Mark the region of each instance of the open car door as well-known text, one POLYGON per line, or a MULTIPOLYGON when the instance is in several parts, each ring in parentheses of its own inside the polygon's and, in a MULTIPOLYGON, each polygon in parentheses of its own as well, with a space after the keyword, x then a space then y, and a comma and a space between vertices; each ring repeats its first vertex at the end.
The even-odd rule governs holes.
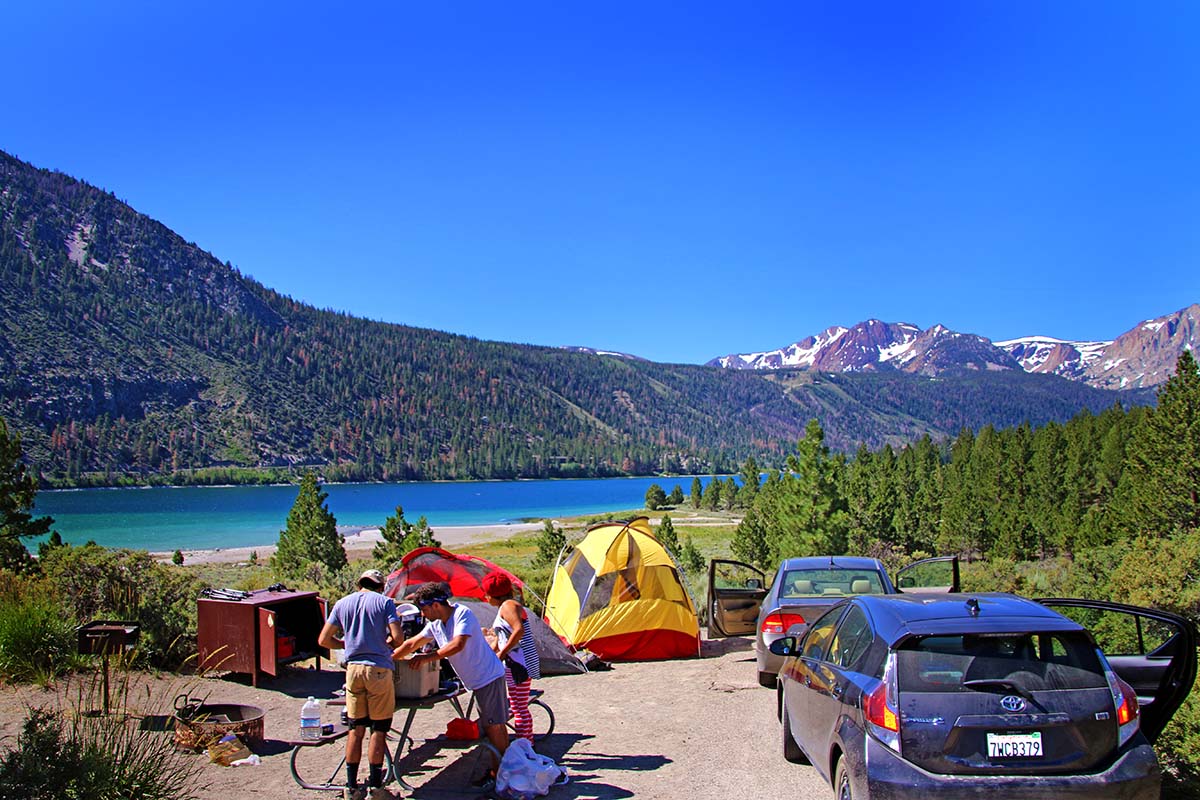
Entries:
POLYGON ((1091 632, 1115 672, 1135 690, 1140 711, 1140 728, 1152 744, 1192 689, 1197 673, 1197 631, 1193 622, 1170 612, 1115 603, 1069 598, 1038 598, 1039 602, 1083 625, 1091 632))
POLYGON ((754 635, 761 604, 767 593, 764 573, 755 567, 741 562, 725 560, 712 560, 709 565, 707 601, 707 619, 708 639, 754 635))
POLYGON ((914 562, 900 569, 896 574, 894 584, 900 593, 916 592, 945 593, 956 593, 960 591, 959 563, 958 556, 946 556, 929 558, 914 562))

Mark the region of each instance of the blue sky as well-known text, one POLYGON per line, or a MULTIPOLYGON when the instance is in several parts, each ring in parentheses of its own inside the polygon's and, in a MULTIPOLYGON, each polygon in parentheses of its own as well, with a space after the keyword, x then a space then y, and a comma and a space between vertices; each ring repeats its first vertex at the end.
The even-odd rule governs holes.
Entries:
POLYGON ((41 2, 6 7, 0 150, 96 184, 272 288, 307 302, 367 317, 498 340, 619 350, 660 361, 696 363, 727 353, 774 349, 831 326, 874 318, 948 327, 998 340, 1034 333, 1082 340, 1114 338, 1140 321, 1200 302, 1200 55, 1200 7, 1193 3, 1019 2, 536 3, 265 3, 41 2))

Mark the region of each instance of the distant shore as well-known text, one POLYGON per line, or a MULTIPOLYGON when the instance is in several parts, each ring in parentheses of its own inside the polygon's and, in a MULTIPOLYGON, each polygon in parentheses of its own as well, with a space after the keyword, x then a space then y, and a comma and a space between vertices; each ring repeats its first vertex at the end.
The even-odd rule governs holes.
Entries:
MULTIPOLYGON (((433 531, 433 536, 445 547, 452 550, 463 545, 475 542, 508 538, 513 535, 541 529, 542 523, 529 523, 458 526, 437 526, 433 531)), ((274 552, 276 547, 273 543, 257 546, 211 549, 181 550, 185 564, 234 563, 249 562, 252 553, 256 553, 259 562, 264 563, 274 552)), ((368 558, 376 543, 382 540, 380 529, 375 527, 338 526, 345 539, 345 549, 349 560, 368 558)), ((169 561, 175 552, 156 552, 151 554, 160 561, 169 561)))

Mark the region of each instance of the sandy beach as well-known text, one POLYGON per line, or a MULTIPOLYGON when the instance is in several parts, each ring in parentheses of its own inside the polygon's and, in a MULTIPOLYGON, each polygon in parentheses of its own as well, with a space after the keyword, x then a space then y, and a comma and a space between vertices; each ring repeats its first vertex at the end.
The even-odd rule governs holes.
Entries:
MULTIPOLYGON (((516 534, 540 530, 542 523, 511 523, 505 524, 470 526, 439 526, 434 529, 434 536, 447 548, 451 550, 473 542, 504 539, 516 534)), ((186 564, 223 563, 233 563, 248 562, 252 553, 256 553, 261 563, 275 552, 275 544, 265 544, 260 546, 199 550, 181 550, 186 564)), ((345 549, 350 560, 367 558, 376 543, 381 540, 380 528, 362 528, 338 526, 345 539, 345 549)), ((174 551, 152 553, 158 560, 169 561, 174 551)))

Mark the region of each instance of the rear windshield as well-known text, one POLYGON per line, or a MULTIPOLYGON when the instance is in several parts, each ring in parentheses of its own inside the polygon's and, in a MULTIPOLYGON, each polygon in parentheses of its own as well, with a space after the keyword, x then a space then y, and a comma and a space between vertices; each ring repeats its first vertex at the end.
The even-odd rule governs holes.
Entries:
POLYGON ((898 687, 902 692, 927 692, 976 691, 990 684, 1001 690, 1008 681, 1019 691, 1097 688, 1107 686, 1102 666, 1091 642, 1081 633, 1046 633, 983 635, 970 634, 930 636, 906 643, 897 651, 898 687), (982 682, 973 685, 964 682, 982 682))
POLYGON ((783 576, 779 597, 792 598, 832 595, 873 594, 884 594, 884 587, 879 573, 874 571, 838 569, 805 569, 787 571, 783 576))

